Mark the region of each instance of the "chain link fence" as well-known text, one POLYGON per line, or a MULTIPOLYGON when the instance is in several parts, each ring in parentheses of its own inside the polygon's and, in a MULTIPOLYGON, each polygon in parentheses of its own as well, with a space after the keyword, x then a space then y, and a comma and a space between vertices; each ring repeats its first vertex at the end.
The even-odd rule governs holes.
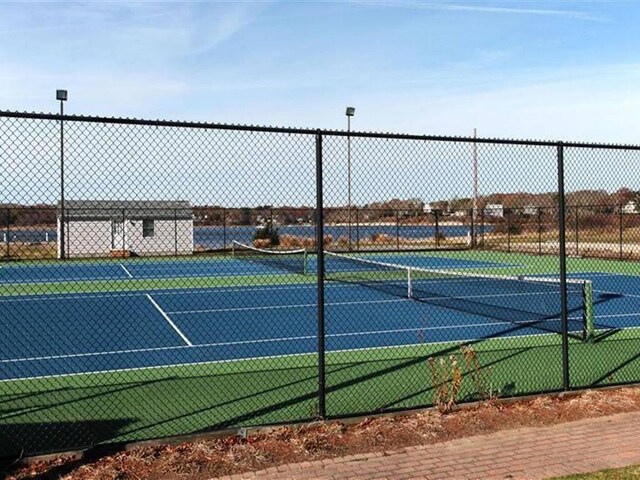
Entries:
POLYGON ((0 259, 0 456, 13 457, 204 432, 401 410, 434 405, 444 410, 459 402, 640 382, 640 299, 640 212, 639 147, 364 133, 0 112, 0 259))

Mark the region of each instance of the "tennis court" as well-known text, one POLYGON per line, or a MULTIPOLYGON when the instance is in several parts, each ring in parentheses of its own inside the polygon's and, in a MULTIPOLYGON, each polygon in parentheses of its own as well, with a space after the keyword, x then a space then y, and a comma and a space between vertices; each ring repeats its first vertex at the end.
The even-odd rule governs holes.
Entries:
MULTIPOLYGON (((170 281, 161 289, 131 291, 126 283, 120 291, 117 282, 102 283, 103 291, 88 293, 51 293, 1 297, 0 315, 12 321, 7 333, 13 339, 2 352, 0 379, 5 380, 169 366, 234 361, 315 353, 317 349, 316 324, 317 299, 314 273, 310 279, 300 275, 284 275, 288 283, 204 288, 170 288, 170 281)), ((482 277, 438 279, 437 283, 447 289, 447 301, 441 296, 419 299, 403 298, 393 289, 405 289, 404 278, 376 278, 368 268, 350 283, 355 266, 341 263, 336 268, 345 277, 326 286, 326 348, 330 352, 396 348, 416 345, 524 337, 535 338, 559 332, 559 302, 556 289, 541 291, 528 285, 510 293, 497 280, 479 281, 482 277), (544 319, 528 322, 533 303, 546 305, 544 319), (367 275, 368 285, 361 276, 367 275)), ((12 266, 0 269, 3 282, 34 284, 56 280, 83 281, 158 279, 201 276, 213 279, 231 275, 275 278, 280 269, 239 258, 210 260, 92 263, 50 267, 46 265, 12 266)), ((598 328, 611 330, 640 326, 640 277, 586 272, 572 276, 593 282, 594 319, 598 328)), ((441 256, 388 254, 361 256, 378 268, 382 260, 408 266, 469 271, 518 267, 514 265, 441 256)), ((569 302, 570 326, 577 335, 584 315, 579 304, 569 302)), ((434 279, 415 279, 412 287, 433 292, 434 279)))
MULTIPOLYGON (((128 441, 239 425, 255 425, 309 418, 317 407, 317 301, 315 256, 306 257, 307 274, 291 273, 302 268, 236 256, 189 259, 85 261, 60 264, 8 264, 0 268, 0 317, 7 318, 0 370, 3 391, 0 430, 9 428, 8 437, 21 438, 43 451, 64 448, 65 442, 58 437, 34 438, 28 426, 45 414, 56 420, 61 433, 90 419, 91 442, 128 441), (163 409, 148 408, 159 395, 163 409), (118 413, 103 406, 118 404, 118 413), (187 395, 196 387, 202 395, 187 395)), ((433 393, 427 360, 457 353, 461 344, 473 345, 481 364, 502 396, 562 389, 557 292, 530 290, 506 292, 499 283, 450 278, 445 282, 415 275, 411 285, 414 292, 432 292, 434 283, 448 285, 460 306, 439 295, 410 298, 399 292, 407 288, 406 272, 363 270, 328 257, 325 302, 327 365, 327 410, 333 417, 378 409, 396 409, 431 403, 433 393), (505 312, 538 311, 542 303, 544 316, 531 323, 504 316, 505 312)), ((624 263, 569 259, 572 278, 593 283, 594 322, 598 332, 608 332, 593 342, 579 338, 584 314, 581 303, 570 303, 571 378, 579 385, 618 383, 636 376, 640 315, 640 277, 623 275, 624 263)), ((525 274, 550 279, 557 270, 557 259, 527 255, 469 251, 465 252, 358 254, 364 260, 447 273, 500 276, 525 274)), ((461 397, 475 398, 468 384, 461 397)))

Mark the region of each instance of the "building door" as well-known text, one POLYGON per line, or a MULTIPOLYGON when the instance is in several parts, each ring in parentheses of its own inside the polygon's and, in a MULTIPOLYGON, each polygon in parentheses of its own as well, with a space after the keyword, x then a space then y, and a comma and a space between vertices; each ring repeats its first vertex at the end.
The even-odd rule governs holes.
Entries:
POLYGON ((122 250, 126 249, 124 235, 124 221, 121 219, 112 219, 111 232, 111 248, 114 250, 122 250))

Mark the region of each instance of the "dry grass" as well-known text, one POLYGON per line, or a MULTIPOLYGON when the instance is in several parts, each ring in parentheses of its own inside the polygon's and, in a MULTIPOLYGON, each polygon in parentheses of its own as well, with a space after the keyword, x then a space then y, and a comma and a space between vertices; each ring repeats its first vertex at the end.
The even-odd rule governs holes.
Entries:
POLYGON ((428 444, 511 428, 548 425, 563 422, 624 412, 640 410, 640 388, 622 388, 608 391, 590 391, 571 398, 544 397, 504 405, 493 400, 465 409, 452 408, 452 412, 443 414, 435 410, 403 415, 370 418, 353 425, 346 425, 340 422, 316 423, 295 427, 281 427, 267 433, 253 435, 245 439, 234 437, 163 446, 136 448, 82 463, 69 460, 59 460, 34 464, 7 473, 8 480, 17 480, 37 478, 73 480, 140 479, 189 479, 198 480, 226 474, 255 470, 287 463, 322 459, 350 454, 391 450, 413 445, 428 444))

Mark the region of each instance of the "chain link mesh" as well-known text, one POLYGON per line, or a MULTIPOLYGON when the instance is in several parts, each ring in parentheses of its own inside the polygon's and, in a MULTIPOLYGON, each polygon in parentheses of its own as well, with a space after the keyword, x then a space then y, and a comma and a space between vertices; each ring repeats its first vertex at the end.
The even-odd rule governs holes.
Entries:
POLYGON ((202 432, 390 411, 434 405, 444 409, 460 402, 640 381, 638 360, 640 203, 637 147, 429 137, 146 121, 0 112, 0 227, 0 316, 4 334, 0 339, 0 455, 26 455, 202 432), (559 190, 559 174, 566 177, 566 191, 559 190), (559 169, 559 151, 564 153, 565 171, 559 169), (321 268, 327 280, 318 282, 321 268))

